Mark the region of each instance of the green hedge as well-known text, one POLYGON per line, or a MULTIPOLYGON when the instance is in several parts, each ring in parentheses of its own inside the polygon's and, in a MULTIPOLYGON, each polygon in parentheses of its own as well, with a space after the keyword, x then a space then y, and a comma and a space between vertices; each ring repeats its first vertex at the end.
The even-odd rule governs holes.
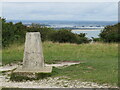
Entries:
POLYGON ((120 23, 117 24, 109 26, 106 26, 102 32, 101 32, 99 36, 100 36, 100 40, 101 39, 105 42, 120 42, 120 35, 119 31, 120 27, 120 23))
POLYGON ((8 22, 8 24, 5 19, 1 19, 0 17, 0 19, 2 23, 2 43, 3 47, 6 47, 10 45, 10 44, 17 43, 21 43, 25 42, 25 34, 28 32, 40 32, 42 40, 43 41, 50 41, 64 43, 68 42, 69 43, 75 43, 79 44, 84 43, 89 43, 90 41, 89 39, 84 36, 87 34, 75 34, 70 31, 71 30, 64 29, 56 30, 52 28, 50 28, 37 24, 31 24, 29 27, 22 24, 22 22, 20 22, 13 24, 12 22, 8 22))

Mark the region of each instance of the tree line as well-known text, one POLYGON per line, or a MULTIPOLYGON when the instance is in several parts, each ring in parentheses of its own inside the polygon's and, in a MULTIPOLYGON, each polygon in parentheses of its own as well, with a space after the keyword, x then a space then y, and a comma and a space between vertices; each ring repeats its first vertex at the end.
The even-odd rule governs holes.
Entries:
MULTIPOLYGON (((14 24, 13 22, 5 22, 7 21, 3 18, 0 18, 0 20, 2 23, 2 45, 3 47, 7 47, 11 44, 16 43, 24 43, 25 41, 25 36, 27 32, 40 32, 42 41, 44 42, 45 41, 49 41, 63 43, 67 43, 65 42, 71 43, 75 43, 79 44, 83 43, 87 43, 91 42, 91 39, 87 38, 85 33, 77 34, 72 33, 71 30, 65 29, 56 30, 53 28, 49 28, 45 26, 37 24, 31 24, 29 27, 25 25, 20 22, 14 24)), ((118 27, 120 24, 119 22, 119 24, 108 26, 106 26, 104 30, 99 34, 100 38, 93 38, 93 41, 111 42, 119 42, 120 40, 120 33, 118 33, 118 27)))

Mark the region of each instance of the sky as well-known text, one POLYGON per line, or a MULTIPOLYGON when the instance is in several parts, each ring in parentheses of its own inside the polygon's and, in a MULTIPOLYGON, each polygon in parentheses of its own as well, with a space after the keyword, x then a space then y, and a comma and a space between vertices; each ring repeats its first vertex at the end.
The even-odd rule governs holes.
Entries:
POLYGON ((118 3, 116 2, 3 2, 2 5, 2 17, 6 18, 8 20, 59 20, 76 21, 117 21, 118 19, 118 3))

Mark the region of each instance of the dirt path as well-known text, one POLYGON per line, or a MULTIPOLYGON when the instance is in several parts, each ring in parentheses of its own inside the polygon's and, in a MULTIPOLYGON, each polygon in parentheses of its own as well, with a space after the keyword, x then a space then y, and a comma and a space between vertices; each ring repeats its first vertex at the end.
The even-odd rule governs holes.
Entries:
MULTIPOLYGON (((0 71, 9 71, 14 69, 18 67, 21 67, 22 65, 22 63, 20 62, 16 64, 16 63, 11 64, 9 65, 10 64, 0 67, 0 71)), ((56 64, 45 64, 45 66, 49 66, 60 67, 73 65, 78 64, 80 64, 80 62, 73 62, 68 61, 64 62, 60 62, 56 64)))

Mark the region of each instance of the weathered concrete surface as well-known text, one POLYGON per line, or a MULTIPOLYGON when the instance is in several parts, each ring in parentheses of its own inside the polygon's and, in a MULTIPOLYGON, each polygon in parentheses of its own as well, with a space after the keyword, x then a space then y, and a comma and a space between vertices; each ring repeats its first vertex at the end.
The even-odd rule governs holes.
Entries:
POLYGON ((19 68, 14 71, 15 72, 28 73, 26 72, 31 73, 51 73, 52 71, 52 67, 50 66, 45 66, 45 67, 37 69, 32 70, 34 69, 27 69, 19 68))
POLYGON ((23 69, 33 69, 34 70, 39 69, 43 67, 44 67, 44 61, 42 48, 40 34, 39 32, 28 32, 27 34, 26 32, 26 37, 25 48, 24 52, 23 65, 23 69))
POLYGON ((44 61, 42 46, 42 44, 40 34, 39 32, 28 32, 27 34, 26 32, 26 37, 25 46, 24 53, 23 64, 22 68, 19 68, 13 72, 43 72, 47 73, 52 72, 52 67, 45 66, 44 61))

